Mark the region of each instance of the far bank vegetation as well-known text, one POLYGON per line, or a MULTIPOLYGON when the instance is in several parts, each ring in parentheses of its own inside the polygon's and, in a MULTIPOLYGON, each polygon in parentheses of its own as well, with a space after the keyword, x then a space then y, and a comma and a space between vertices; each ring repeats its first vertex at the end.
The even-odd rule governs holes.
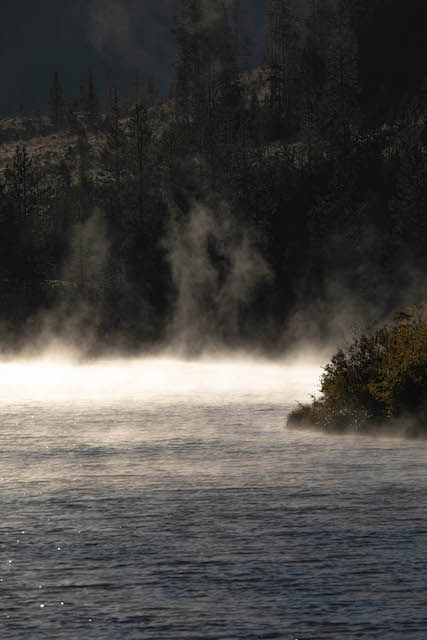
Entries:
POLYGON ((358 331, 352 341, 340 347, 324 370, 321 382, 321 397, 313 400, 311 404, 301 404, 292 411, 288 419, 288 426, 314 428, 330 432, 357 432, 369 434, 394 431, 410 436, 427 436, 427 301, 412 308, 394 313, 393 322, 381 327, 373 326, 363 331, 358 331))

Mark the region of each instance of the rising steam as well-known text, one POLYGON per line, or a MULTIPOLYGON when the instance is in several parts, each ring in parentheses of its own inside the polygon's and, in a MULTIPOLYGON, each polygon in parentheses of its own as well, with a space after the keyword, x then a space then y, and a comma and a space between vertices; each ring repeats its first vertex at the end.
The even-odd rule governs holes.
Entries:
POLYGON ((167 246, 173 281, 177 291, 177 297, 174 316, 169 332, 172 344, 179 344, 192 351, 202 350, 209 335, 214 340, 220 341, 225 337, 238 338, 240 313, 249 302, 259 286, 271 277, 269 269, 262 257, 248 231, 238 227, 228 211, 219 210, 215 213, 205 205, 194 204, 185 220, 176 216, 172 222, 167 242, 167 246))

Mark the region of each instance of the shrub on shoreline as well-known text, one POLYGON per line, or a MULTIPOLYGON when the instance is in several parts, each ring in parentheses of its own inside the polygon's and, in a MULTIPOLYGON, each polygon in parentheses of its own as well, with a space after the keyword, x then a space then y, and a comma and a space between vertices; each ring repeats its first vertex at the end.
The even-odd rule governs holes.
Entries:
POLYGON ((349 432, 374 433, 382 431, 402 431, 408 435, 427 437, 427 301, 407 310, 395 312, 392 323, 381 327, 374 326, 357 334, 352 341, 339 348, 325 368, 321 381, 321 398, 313 398, 312 404, 301 404, 289 414, 287 425, 291 427, 302 427, 315 428, 331 432, 349 432))

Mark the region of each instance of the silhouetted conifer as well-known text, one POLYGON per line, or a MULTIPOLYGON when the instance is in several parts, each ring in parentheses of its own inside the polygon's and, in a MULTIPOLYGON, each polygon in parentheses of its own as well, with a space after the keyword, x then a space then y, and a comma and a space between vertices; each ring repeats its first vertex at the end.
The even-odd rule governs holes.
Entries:
POLYGON ((419 118, 419 111, 410 111, 410 117, 402 136, 399 148, 399 167, 395 194, 391 201, 393 228, 393 239, 398 249, 404 252, 407 262, 415 262, 420 267, 427 268, 427 157, 421 137, 422 131, 422 122, 419 118))
POLYGON ((203 146, 203 140, 211 137, 215 128, 214 115, 220 102, 234 101, 236 73, 235 52, 233 48, 232 32, 223 0, 180 0, 178 3, 174 31, 176 46, 176 57, 174 67, 174 94, 180 112, 192 120, 196 134, 197 144, 203 146))
POLYGON ((297 0, 268 0, 266 7, 266 30, 265 61, 268 71, 269 80, 271 121, 272 129, 271 133, 273 138, 280 138, 286 129, 289 131, 291 124, 290 120, 292 115, 292 102, 295 98, 296 79, 299 60, 298 50, 299 46, 299 31, 297 23, 297 0))
POLYGON ((93 184, 91 173, 91 157, 90 153, 91 149, 88 140, 85 128, 81 126, 78 132, 77 148, 78 158, 79 201, 79 208, 78 217, 80 222, 84 222, 89 217, 91 209, 91 195, 93 184))
POLYGON ((17 254, 16 258, 17 268, 16 277, 22 277, 27 287, 40 278, 46 257, 42 250, 50 230, 50 221, 47 216, 52 201, 52 190, 39 164, 28 155, 27 148, 23 145, 18 145, 13 156, 12 165, 7 167, 4 173, 6 206, 15 218, 17 223, 14 227, 18 234, 14 239, 10 238, 15 244, 17 254))
POLYGON ((136 210, 139 215, 143 215, 145 198, 148 188, 147 159, 148 149, 151 139, 152 134, 146 107, 138 104, 130 107, 127 130, 128 146, 128 168, 131 180, 131 197, 132 205, 136 210))
POLYGON ((236 74, 238 75, 246 71, 249 67, 250 53, 250 40, 248 35, 246 26, 247 14, 247 9, 245 3, 240 0, 229 0, 228 4, 229 20, 231 27, 233 40, 234 58, 236 66, 236 74))
POLYGON ((108 128, 110 118, 112 113, 113 106, 115 99, 115 95, 117 91, 112 72, 110 70, 107 75, 106 83, 102 92, 102 111, 105 117, 108 128))
POLYGON ((160 96, 159 91, 156 85, 153 77, 150 77, 147 83, 146 94, 146 98, 145 102, 149 108, 158 104, 160 100, 160 96))
POLYGON ((122 191, 125 167, 126 141, 121 121, 121 114, 120 103, 117 91, 115 89, 109 122, 109 128, 106 134, 106 142, 101 155, 101 166, 104 174, 103 179, 103 194, 107 201, 106 204, 107 208, 109 225, 112 231, 112 236, 120 232, 121 227, 122 205, 122 191))
POLYGON ((340 154, 347 155, 350 151, 352 140, 352 132, 357 129, 359 114, 359 96, 360 92, 359 75, 359 61, 358 46, 353 29, 352 23, 351 6, 349 0, 337 0, 331 20, 327 59, 327 76, 326 80, 324 121, 331 140, 340 154))
POLYGON ((87 122, 92 129, 96 129, 99 124, 99 102, 92 72, 89 73, 87 88, 81 90, 81 96, 80 101, 84 116, 87 122))
POLYGON ((65 121, 65 101, 63 89, 59 79, 59 74, 55 71, 53 78, 52 86, 50 90, 49 103, 51 110, 51 121, 55 129, 58 130, 63 128, 65 121))
POLYGON ((134 106, 132 105, 137 105, 142 104, 143 96, 143 89, 139 73, 140 72, 136 71, 132 80, 129 90, 126 103, 127 108, 134 106))

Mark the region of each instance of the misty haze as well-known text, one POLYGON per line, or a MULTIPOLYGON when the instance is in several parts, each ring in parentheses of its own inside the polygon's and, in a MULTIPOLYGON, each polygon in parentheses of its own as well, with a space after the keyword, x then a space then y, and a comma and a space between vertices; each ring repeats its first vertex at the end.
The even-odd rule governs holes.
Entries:
POLYGON ((3 82, 0 98, 0 559, 0 637, 15 640, 116 640, 234 640, 354 640, 424 640, 427 633, 427 278, 427 50, 421 0, 405 4, 389 0, 91 0, 34 3, 18 0, 0 5, 0 66, 3 82))

